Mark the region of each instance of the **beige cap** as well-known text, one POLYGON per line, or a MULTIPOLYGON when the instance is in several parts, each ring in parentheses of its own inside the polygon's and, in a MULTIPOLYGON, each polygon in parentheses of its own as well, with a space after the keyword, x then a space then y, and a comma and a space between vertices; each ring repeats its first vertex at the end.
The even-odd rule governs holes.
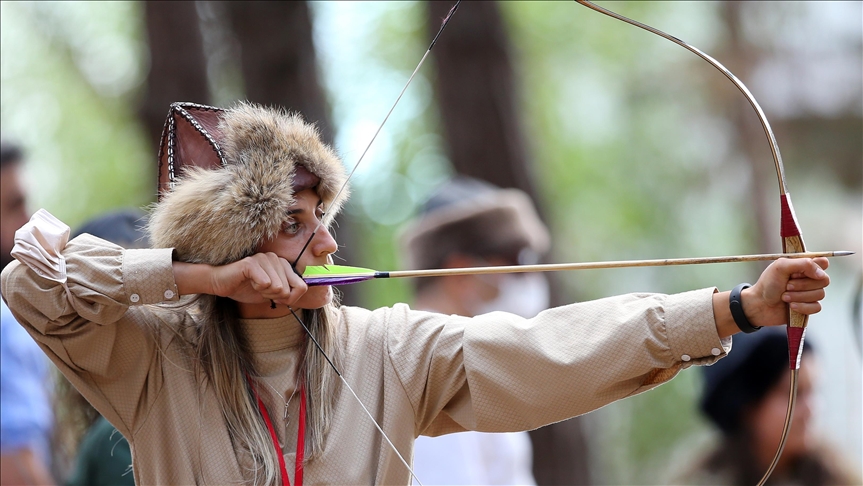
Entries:
POLYGON ((540 219, 532 202, 524 192, 517 189, 501 189, 480 180, 464 177, 458 177, 441 186, 425 204, 420 215, 403 229, 399 235, 405 267, 411 269, 437 268, 450 254, 459 253, 481 256, 511 256, 515 261, 523 250, 528 249, 539 255, 549 250, 550 236, 547 228, 540 219))

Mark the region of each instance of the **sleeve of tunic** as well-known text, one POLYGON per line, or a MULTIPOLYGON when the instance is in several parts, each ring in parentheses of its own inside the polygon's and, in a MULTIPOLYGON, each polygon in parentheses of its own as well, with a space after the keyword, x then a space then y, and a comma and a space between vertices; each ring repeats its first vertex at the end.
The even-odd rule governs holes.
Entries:
POLYGON ((26 266, 16 261, 9 264, 2 274, 2 294, 19 323, 28 331, 58 368, 94 406, 128 438, 142 422, 161 389, 162 381, 160 362, 158 317, 145 305, 176 299, 178 292, 174 281, 170 249, 127 250, 106 241, 85 234, 69 242, 64 249, 67 280, 65 284, 43 278, 26 266))
POLYGON ((416 435, 438 435, 466 430, 497 432, 529 430, 585 413, 622 398, 648 390, 672 378, 681 370, 694 364, 711 364, 730 350, 731 338, 720 340, 716 331, 712 308, 713 287, 676 295, 632 294, 548 309, 530 320, 500 312, 469 318, 414 311, 402 305, 372 313, 371 318, 383 317, 386 325, 386 352, 416 415, 416 435))

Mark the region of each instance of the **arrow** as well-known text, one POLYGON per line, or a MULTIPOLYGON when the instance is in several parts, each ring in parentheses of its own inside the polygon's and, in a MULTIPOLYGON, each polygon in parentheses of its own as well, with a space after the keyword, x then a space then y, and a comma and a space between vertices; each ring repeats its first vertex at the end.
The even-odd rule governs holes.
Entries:
POLYGON ((443 276, 514 273, 541 272, 611 268, 690 265, 697 264, 768 261, 776 260, 780 258, 801 258, 838 257, 852 255, 853 251, 828 251, 822 252, 784 253, 707 257, 593 262, 476 267, 440 269, 393 271, 379 271, 366 268, 336 265, 308 266, 302 274, 308 286, 345 285, 380 278, 438 277, 443 276))

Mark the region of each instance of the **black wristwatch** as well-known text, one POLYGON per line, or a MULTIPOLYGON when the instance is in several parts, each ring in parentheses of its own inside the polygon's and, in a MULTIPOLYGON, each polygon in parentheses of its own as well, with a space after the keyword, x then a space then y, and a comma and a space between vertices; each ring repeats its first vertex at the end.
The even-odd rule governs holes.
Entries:
POLYGON ((752 333, 762 328, 760 326, 755 326, 750 323, 743 310, 741 294, 744 289, 751 287, 751 285, 747 283, 741 283, 732 290, 729 297, 729 305, 732 316, 736 324, 741 331, 745 333, 752 333))

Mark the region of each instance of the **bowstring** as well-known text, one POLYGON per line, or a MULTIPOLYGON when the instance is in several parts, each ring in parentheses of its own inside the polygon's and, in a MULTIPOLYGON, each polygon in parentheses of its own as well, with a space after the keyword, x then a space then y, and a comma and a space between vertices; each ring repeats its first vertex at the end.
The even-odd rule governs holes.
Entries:
MULTIPOLYGON (((335 206, 357 169, 391 115, 433 48, 450 20, 456 11, 459 5, 461 0, 457 1, 442 21, 441 26, 428 48, 415 68, 381 123, 378 127, 357 161, 348 176, 332 199, 329 205, 331 207, 335 206)), ((295 266, 313 238, 315 234, 314 231, 292 265, 295 266)), ((326 218, 327 212, 325 211, 320 218, 323 222, 326 218)))
MULTIPOLYGON (((446 26, 456 11, 461 0, 457 0, 443 20, 440 28, 399 94, 352 169, 348 176, 330 203, 330 207, 335 205, 380 132, 432 50, 446 26)), ((342 382, 351 393, 397 456, 402 463, 408 470, 413 479, 421 486, 423 484, 416 475, 411 467, 372 415, 323 349, 304 322, 292 308, 288 306, 291 313, 303 328, 317 349, 330 365, 342 382)), ((310 236, 292 264, 290 265, 294 273, 301 277, 295 267, 315 236, 317 229, 310 236)), ((321 215, 321 222, 325 221, 327 213, 321 215)), ((271 305, 275 308, 274 300, 271 305)))
POLYGON ((415 68, 381 123, 378 127, 349 174, 347 178, 338 191, 330 203, 331 208, 338 202, 340 196, 343 192, 372 145, 386 123, 409 86, 422 66, 450 20, 456 11, 459 5, 461 0, 458 0, 453 6, 441 22, 441 26, 432 41, 430 45, 415 68))
POLYGON ((381 434, 403 464, 408 470, 415 481, 421 486, 423 484, 416 475, 411 467, 384 431, 347 381, 323 349, 304 322, 294 310, 291 306, 287 306, 293 316, 301 325, 314 344, 316 348, 326 360, 343 383, 350 392, 381 434))

